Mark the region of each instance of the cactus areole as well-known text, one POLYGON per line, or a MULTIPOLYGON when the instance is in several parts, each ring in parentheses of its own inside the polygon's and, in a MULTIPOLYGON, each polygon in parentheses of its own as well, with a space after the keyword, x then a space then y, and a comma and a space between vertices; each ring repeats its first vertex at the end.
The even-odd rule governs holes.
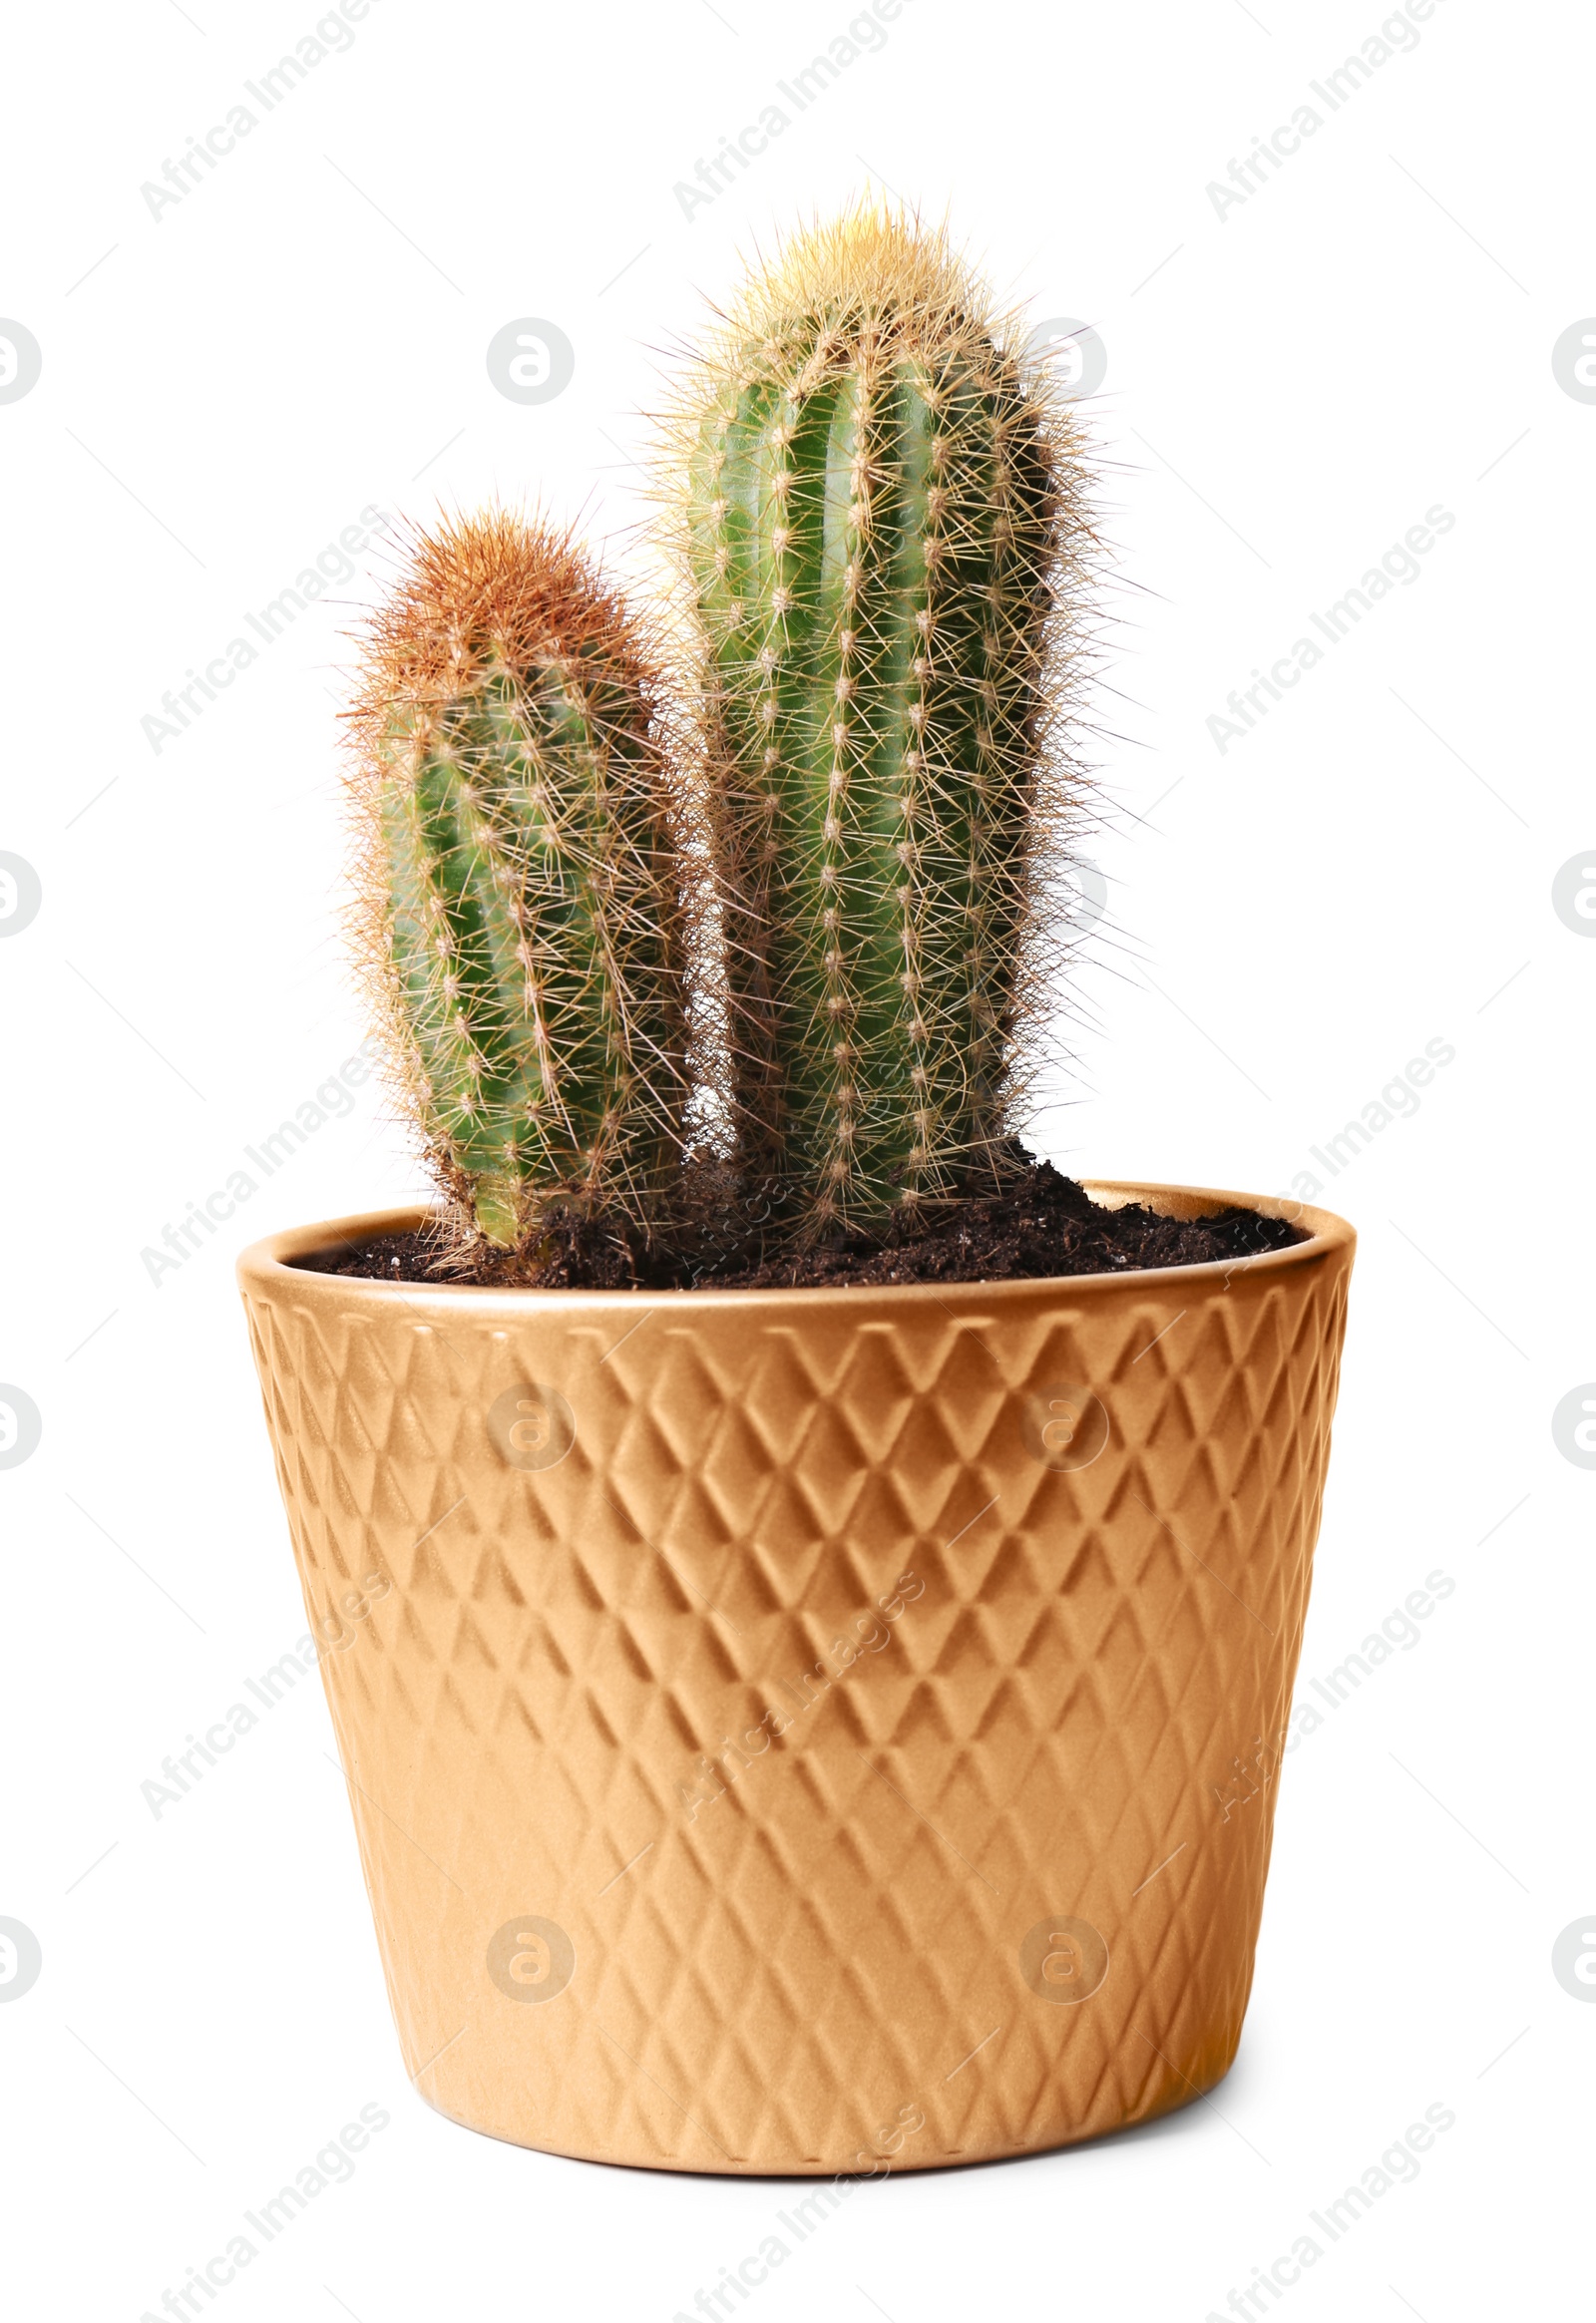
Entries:
POLYGON ((925 230, 866 210, 798 241, 746 292, 685 397, 677 432, 685 483, 681 552, 702 645, 701 694, 725 912, 736 1093, 745 1144, 806 1240, 993 1186, 1012 1152, 1013 1107, 1036 1016, 1043 860, 1069 799, 1057 712, 1059 671, 1078 635, 1080 583, 1091 550, 1073 421, 998 342, 979 283, 925 230))

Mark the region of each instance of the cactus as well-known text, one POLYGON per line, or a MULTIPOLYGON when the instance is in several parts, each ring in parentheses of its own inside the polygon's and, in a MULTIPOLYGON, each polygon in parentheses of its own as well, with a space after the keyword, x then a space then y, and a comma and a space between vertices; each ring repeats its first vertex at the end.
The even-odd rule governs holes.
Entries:
POLYGON ((688 930, 664 771, 662 696, 646 639, 571 536, 499 511, 413 536, 400 582, 369 625, 352 731, 351 785, 356 841, 354 940, 394 1085, 448 1201, 457 1239, 538 1256, 557 1221, 591 1221, 645 1240, 679 1172, 686 1071, 682 965, 688 930))
POLYGON ((797 239, 744 291, 666 421, 677 484, 675 563, 698 640, 697 684, 725 930, 736 1099, 747 1170, 773 1185, 801 1240, 889 1228, 1003 1177, 1041 1021, 1048 867, 1079 785, 1062 714, 1086 651, 1085 587, 1096 546, 1085 504, 1079 421, 1010 353, 981 281, 919 222, 866 207, 797 239))

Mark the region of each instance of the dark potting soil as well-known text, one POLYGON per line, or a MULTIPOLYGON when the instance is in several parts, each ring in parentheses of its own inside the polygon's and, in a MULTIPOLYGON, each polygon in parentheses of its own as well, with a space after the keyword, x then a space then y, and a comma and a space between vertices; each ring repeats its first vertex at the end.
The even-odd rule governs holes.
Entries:
POLYGON ((833 1287, 999 1281, 1121 1272, 1229 1261, 1291 1246, 1307 1238, 1302 1228, 1235 1206, 1187 1222, 1162 1216, 1136 1203, 1112 1210, 1095 1204, 1076 1182, 1044 1163, 1030 1165, 998 1195, 974 1197, 886 1243, 859 1236, 766 1258, 748 1228, 737 1229, 729 1205, 668 1250, 638 1248, 615 1236, 572 1225, 538 1265, 496 1253, 475 1262, 444 1253, 436 1236, 424 1231, 384 1236, 298 1262, 314 1271, 401 1283, 464 1283, 490 1287, 688 1289, 833 1287))

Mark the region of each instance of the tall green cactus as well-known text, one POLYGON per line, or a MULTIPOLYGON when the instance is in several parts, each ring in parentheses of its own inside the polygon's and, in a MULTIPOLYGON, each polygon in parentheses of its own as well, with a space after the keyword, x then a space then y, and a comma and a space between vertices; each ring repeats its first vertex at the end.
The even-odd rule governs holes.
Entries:
POLYGON ((645 1230, 679 1171, 685 1075, 684 895, 669 827, 658 682, 628 614, 572 539, 498 511, 414 537, 402 580, 368 631, 351 769, 359 853, 354 935, 397 1088, 459 1222, 502 1248, 532 1251, 560 1213, 645 1230))
POLYGON ((1038 923, 1046 848, 1071 782, 1052 707, 1079 641, 1080 582, 1092 558, 1075 420, 1000 347, 984 289, 938 235, 870 208, 795 241, 745 292, 683 396, 673 424, 682 493, 679 557, 701 642, 701 701, 727 937, 732 1044, 745 1153, 811 1238, 916 1212, 1001 1174, 1026 1053, 1031 1002, 1046 966, 1038 923))

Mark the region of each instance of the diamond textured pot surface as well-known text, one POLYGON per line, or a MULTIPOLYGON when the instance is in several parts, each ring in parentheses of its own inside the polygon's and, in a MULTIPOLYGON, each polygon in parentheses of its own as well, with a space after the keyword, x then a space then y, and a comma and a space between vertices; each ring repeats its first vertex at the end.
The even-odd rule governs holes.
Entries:
MULTIPOLYGON (((702 2171, 842 2173, 929 2166, 1046 2148, 1159 2115, 1212 2088, 1234 2059, 1251 1981, 1280 1761, 1318 1525, 1355 1236, 1329 1212, 1302 1211, 1309 1242, 1236 1264, 997 1285, 776 1292, 600 1293, 422 1288, 328 1276, 289 1262, 421 1221, 411 1208, 281 1233, 243 1254, 238 1275, 407 2072, 439 2111, 499 2137, 580 2157, 702 2171)), ((1117 1184, 1088 1190, 1187 1217, 1243 1196, 1117 1184)))

